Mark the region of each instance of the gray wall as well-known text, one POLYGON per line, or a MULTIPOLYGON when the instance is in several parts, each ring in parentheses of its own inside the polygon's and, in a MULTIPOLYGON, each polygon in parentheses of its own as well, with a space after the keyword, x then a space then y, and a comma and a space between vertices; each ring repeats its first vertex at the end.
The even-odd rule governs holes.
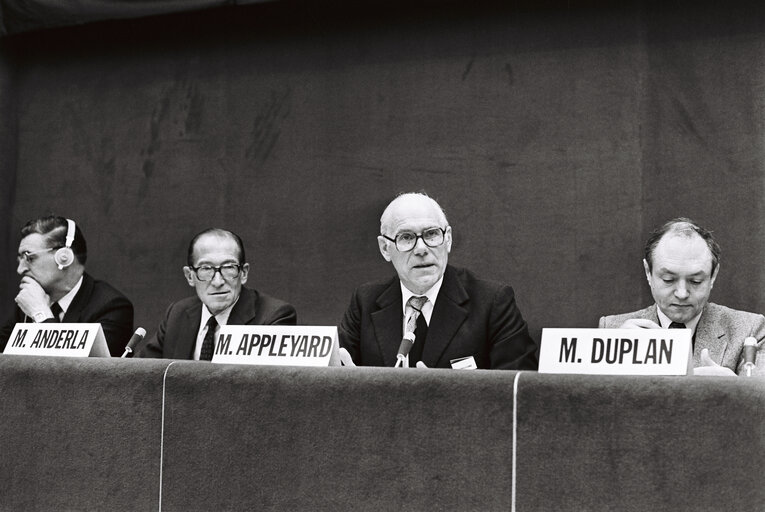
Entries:
MULTIPOLYGON (((691 216, 717 233, 724 260, 712 300, 741 309, 765 312, 760 255, 765 244, 762 211, 765 74, 765 12, 759 3, 637 2, 619 6, 526 8, 425 3, 415 8, 390 7, 356 12, 337 6, 312 7, 285 2, 35 32, 3 39, 16 65, 12 86, 0 79, 0 100, 16 94, 18 115, 17 144, 0 141, 19 161, 0 163, 5 224, 10 239, 0 238, 0 252, 12 267, 19 227, 28 219, 52 211, 78 220, 90 246, 89 271, 115 285, 134 300, 137 324, 153 330, 169 302, 191 293, 181 274, 188 238, 213 224, 239 232, 246 242, 253 286, 294 303, 302 324, 338 323, 356 284, 393 273, 377 251, 378 216, 398 191, 426 190, 446 208, 456 238, 450 261, 513 285, 535 336, 543 326, 594 326, 599 315, 636 309, 650 302, 640 262, 643 242, 653 226, 673 216, 691 216)), ((9 305, 18 281, 8 277, 0 292, 9 305)))

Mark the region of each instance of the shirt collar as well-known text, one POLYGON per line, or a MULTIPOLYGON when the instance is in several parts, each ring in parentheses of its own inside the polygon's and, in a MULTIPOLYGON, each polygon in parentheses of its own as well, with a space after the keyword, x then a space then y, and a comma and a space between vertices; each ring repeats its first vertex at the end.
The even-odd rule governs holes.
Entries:
POLYGON ((402 294, 402 309, 406 316, 406 305, 409 299, 413 296, 426 296, 429 302, 434 306, 437 297, 443 282, 443 274, 440 279, 428 290, 423 294, 416 294, 412 292, 400 281, 400 283, 402 294))
POLYGON ((56 301, 61 309, 63 313, 66 313, 75 297, 77 293, 81 287, 83 280, 83 276, 81 276, 72 289, 65 295, 57 301, 56 301))
MULTIPOLYGON (((669 328, 669 325, 673 322, 663 312, 657 305, 656 309, 660 324, 662 328, 669 328)), ((685 322, 686 328, 691 329, 692 333, 695 333, 700 317, 703 313, 703 308, 701 312, 688 322, 685 322)))
MULTIPOLYGON (((215 315, 216 320, 219 326, 227 325, 228 319, 234 306, 235 306, 239 299, 239 298, 230 306, 224 310, 219 313, 215 315)), ((210 317, 213 316, 206 306, 203 303, 201 318, 201 322, 200 326, 203 327, 208 323, 210 317)))

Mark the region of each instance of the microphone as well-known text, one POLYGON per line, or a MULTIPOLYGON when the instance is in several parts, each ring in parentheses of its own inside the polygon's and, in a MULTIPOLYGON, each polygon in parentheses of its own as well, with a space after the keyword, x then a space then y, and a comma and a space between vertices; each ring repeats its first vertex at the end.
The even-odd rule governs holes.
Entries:
POLYGON ((744 344, 744 361, 745 359, 744 367, 746 371, 746 376, 751 378, 752 371, 755 367, 755 363, 757 346, 757 340, 753 337, 746 337, 744 344))
POLYGON ((393 367, 403 367, 405 361, 415 341, 415 334, 412 332, 406 332, 403 337, 397 354, 397 359, 396 363, 393 367))
POLYGON ((143 340, 146 334, 145 328, 139 327, 132 336, 129 341, 121 358, 126 358, 132 356, 135 346, 143 340))

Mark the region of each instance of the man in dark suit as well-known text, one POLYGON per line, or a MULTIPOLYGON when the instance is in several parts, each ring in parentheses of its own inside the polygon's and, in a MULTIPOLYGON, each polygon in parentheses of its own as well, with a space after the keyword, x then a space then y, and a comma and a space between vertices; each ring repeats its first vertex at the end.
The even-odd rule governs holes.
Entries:
POLYGON ((381 234, 378 238, 379 249, 384 259, 392 263, 397 273, 397 278, 363 285, 356 290, 339 328, 340 345, 346 352, 344 363, 367 366, 400 366, 457 367, 471 367, 489 369, 537 369, 537 347, 517 306, 512 287, 500 283, 479 279, 470 272, 447 264, 452 242, 452 231, 443 211, 436 201, 424 194, 410 193, 400 195, 389 204, 381 218, 381 234), (414 340, 408 356, 397 355, 403 338, 414 340))
POLYGON ((106 282, 93 279, 85 270, 87 255, 87 246, 81 230, 72 220, 56 216, 48 216, 29 221, 21 230, 22 237, 18 251, 18 274, 22 276, 19 287, 19 292, 15 298, 16 306, 10 319, 0 330, 0 350, 4 350, 15 324, 23 322, 101 323, 111 356, 121 356, 132 333, 133 323, 133 306, 129 300, 106 282))
POLYGON ((188 284, 196 290, 196 295, 171 304, 157 331, 137 353, 137 357, 207 360, 212 359, 215 335, 222 325, 295 325, 298 318, 293 305, 243 286, 248 280, 249 265, 246 261, 243 242, 239 236, 230 231, 214 228, 203 231, 195 236, 189 244, 187 265, 183 269, 188 284))

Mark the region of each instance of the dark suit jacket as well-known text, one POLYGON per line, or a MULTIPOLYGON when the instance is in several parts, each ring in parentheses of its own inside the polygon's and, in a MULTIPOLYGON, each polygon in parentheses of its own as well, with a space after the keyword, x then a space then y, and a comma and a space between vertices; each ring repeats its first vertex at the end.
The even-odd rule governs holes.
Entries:
MULTIPOLYGON (((122 294, 106 282, 94 279, 85 272, 82 284, 65 314, 62 323, 101 323, 111 356, 121 356, 132 334, 133 328, 133 307, 131 302, 122 294)), ((25 314, 16 306, 11 319, 0 330, 0 350, 4 350, 11 333, 15 324, 25 321, 25 314)), ((47 322, 58 322, 55 318, 47 322)))
MULTIPOLYGON (((479 369, 520 369, 537 370, 537 344, 529 337, 527 325, 516 305, 513 288, 500 283, 477 279, 470 271, 447 265, 442 285, 436 300, 423 350, 422 361, 429 367, 451 368, 450 360, 473 355, 479 369)), ((356 290, 339 328, 340 345, 348 350, 356 365, 393 367, 402 337, 403 315, 402 297, 399 279, 395 278, 363 285, 356 290)))
MULTIPOLYGON (((157 331, 137 352, 137 357, 181 359, 192 359, 200 325, 203 304, 196 295, 176 302, 170 305, 157 331)), ((239 299, 234 306, 228 320, 228 325, 296 325, 297 315, 294 307, 286 302, 248 288, 242 287, 239 299)))

